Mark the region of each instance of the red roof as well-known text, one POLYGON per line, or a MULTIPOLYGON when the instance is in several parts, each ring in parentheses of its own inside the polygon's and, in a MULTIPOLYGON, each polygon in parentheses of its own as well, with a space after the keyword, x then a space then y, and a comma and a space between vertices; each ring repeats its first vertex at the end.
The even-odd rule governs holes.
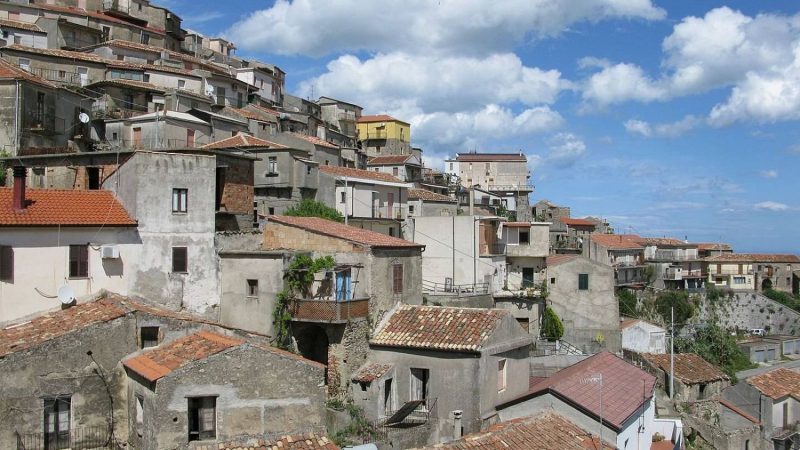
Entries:
POLYGON ((504 317, 509 315, 508 311, 496 309, 488 309, 424 306, 402 305, 391 315, 386 323, 370 341, 371 345, 408 348, 420 348, 445 351, 480 351, 483 345, 494 332, 504 317))
POLYGON ((579 255, 571 254, 554 254, 556 255, 551 255, 546 258, 546 267, 554 266, 568 262, 573 260, 579 257, 579 255))
POLYGON ((339 447, 326 436, 314 433, 288 435, 277 438, 266 436, 262 438, 252 438, 236 440, 213 445, 213 449, 226 450, 256 450, 269 449, 292 450, 339 450, 339 447))
POLYGON ((153 382, 192 362, 204 359, 220 352, 239 345, 244 341, 205 331, 198 332, 163 345, 123 361, 124 366, 149 381, 153 382))
POLYGON ((286 225, 304 229, 311 232, 325 235, 372 247, 381 248, 395 248, 399 247, 420 248, 425 246, 419 244, 380 233, 351 226, 341 223, 316 217, 302 217, 269 215, 266 220, 286 225))
POLYGON ((4 50, 23 52, 73 60, 91 62, 106 65, 110 67, 114 67, 138 70, 147 70, 170 73, 180 74, 185 76, 198 77, 189 71, 161 65, 134 63, 116 60, 106 59, 92 53, 88 53, 56 49, 30 47, 14 44, 4 48, 4 50))
POLYGON ((792 254, 755 254, 733 253, 723 253, 705 258, 705 261, 714 262, 761 262, 784 263, 800 263, 800 257, 792 254))
POLYGON ((320 171, 335 176, 363 179, 397 183, 403 183, 403 181, 387 173, 371 171, 346 167, 332 166, 320 166, 320 171))
POLYGON ((527 228, 531 227, 532 223, 530 222, 504 222, 503 226, 511 228, 527 228))
POLYGON ((41 315, 28 322, 9 326, 0 330, 0 359, 12 353, 20 352, 34 347, 48 341, 97 323, 107 322, 125 315, 129 312, 112 299, 102 299, 92 302, 79 304, 69 308, 41 315))
POLYGON ((714 251, 731 251, 732 247, 728 244, 722 243, 696 243, 699 250, 714 251))
POLYGON ((660 237, 662 238, 654 237, 643 237, 640 242, 644 245, 651 245, 659 247, 670 248, 670 247, 675 248, 696 248, 698 244, 689 243, 683 240, 674 238, 660 237))
POLYGON ((352 381, 368 383, 380 378, 388 372, 393 366, 392 364, 380 364, 367 362, 358 369, 351 377, 352 381))
POLYGON ((620 326, 620 330, 623 330, 628 328, 640 322, 642 322, 642 320, 635 318, 630 318, 622 320, 621 319, 620 326))
POLYGON ((5 27, 24 30, 33 32, 42 33, 46 33, 37 25, 33 23, 29 23, 10 20, 4 19, 0 19, 0 27, 5 27))
POLYGON ((792 396, 796 399, 800 400, 800 373, 786 368, 779 368, 768 372, 748 378, 746 381, 763 394, 775 400, 788 396, 792 396))
POLYGON ((109 22, 112 22, 141 29, 143 29, 162 35, 166 34, 163 29, 147 26, 139 26, 118 18, 96 11, 91 11, 79 8, 68 6, 62 6, 49 4, 37 3, 35 5, 32 3, 28 5, 24 5, 40 9, 47 10, 78 15, 86 17, 91 17, 109 22))
POLYGON ((655 377, 607 351, 606 350, 558 372, 536 385, 524 396, 508 404, 513 404, 532 397, 548 393, 560 398, 596 418, 600 418, 600 394, 602 381, 603 421, 620 430, 629 418, 641 412, 642 405, 652 398, 656 381, 655 377))
POLYGON ((340 147, 332 143, 326 141, 315 136, 311 136, 295 132, 292 132, 291 135, 297 138, 299 138, 316 145, 324 147, 337 149, 340 147))
POLYGON ((413 155, 387 155, 383 156, 377 156, 370 159, 367 163, 367 165, 402 165, 406 163, 413 155))
POLYGON ((64 190, 42 189, 26 189, 26 201, 27 207, 22 211, 18 212, 13 209, 12 196, 12 188, 0 188, 0 227, 39 226, 137 226, 137 222, 131 218, 112 192, 104 190, 64 190))
POLYGON ((615 448, 605 443, 601 446, 600 440, 595 435, 591 434, 554 412, 547 412, 538 416, 520 418, 491 425, 484 431, 467 435, 458 440, 426 447, 426 449, 461 450, 611 450, 615 448))
MULTIPOLYGON (((674 366, 675 378, 688 385, 718 381, 729 380, 729 377, 717 367, 707 361, 700 356, 694 353, 676 353, 674 356, 674 366)), ((641 356, 653 366, 666 372, 670 372, 671 360, 670 354, 659 354, 645 353, 641 356)))
POLYGON ((243 134, 238 134, 225 139, 224 139, 204 145, 202 148, 209 149, 221 149, 244 148, 266 148, 271 149, 288 148, 285 146, 281 145, 249 135, 243 134))
POLYGON ((274 116, 280 116, 281 113, 278 111, 258 105, 254 104, 250 104, 246 106, 252 108, 253 108, 262 113, 274 116))
POLYGON ((456 160, 460 162, 480 162, 503 161, 516 161, 527 162, 527 159, 525 155, 517 153, 458 153, 456 160))
POLYGON ((357 121, 359 123, 387 122, 400 122, 405 124, 409 124, 408 123, 397 119, 391 116, 387 115, 364 115, 359 117, 357 121))
POLYGON ((4 79, 23 80, 35 83, 44 86, 52 88, 58 88, 58 85, 35 75, 12 64, 4 60, 0 59, 0 78, 4 79))
POLYGON ((589 220, 576 218, 570 218, 562 217, 558 219, 563 223, 569 226, 579 226, 596 227, 597 223, 589 220))
POLYGON ((408 194, 408 199, 411 200, 420 199, 426 201, 446 202, 451 203, 456 203, 457 200, 446 195, 441 194, 426 190, 422 189, 409 189, 408 194))
POLYGON ((640 243, 642 239, 636 235, 606 234, 591 234, 589 240, 609 249, 643 249, 643 247, 640 243))

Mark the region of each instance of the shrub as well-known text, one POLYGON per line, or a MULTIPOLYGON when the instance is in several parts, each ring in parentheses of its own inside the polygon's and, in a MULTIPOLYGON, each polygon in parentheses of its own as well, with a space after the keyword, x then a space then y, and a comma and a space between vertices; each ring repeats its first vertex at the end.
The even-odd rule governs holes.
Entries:
POLYGON ((287 209, 284 214, 288 216, 313 217, 318 217, 339 222, 344 222, 344 217, 335 209, 330 207, 319 201, 309 199, 305 199, 296 205, 287 209))
POLYGON ((666 323, 670 323, 671 317, 671 311, 674 306, 674 320, 676 324, 683 325, 694 315, 695 309, 694 304, 690 301, 687 293, 680 291, 664 291, 659 293, 656 299, 656 310, 662 317, 666 323))
POLYGON ((619 303, 619 311, 620 315, 635 317, 637 314, 637 298, 635 294, 629 290, 623 289, 618 291, 616 295, 619 303))
POLYGON ((563 324, 558 316, 550 306, 547 306, 544 312, 542 321, 541 336, 552 341, 559 340, 563 336, 564 330, 563 324))

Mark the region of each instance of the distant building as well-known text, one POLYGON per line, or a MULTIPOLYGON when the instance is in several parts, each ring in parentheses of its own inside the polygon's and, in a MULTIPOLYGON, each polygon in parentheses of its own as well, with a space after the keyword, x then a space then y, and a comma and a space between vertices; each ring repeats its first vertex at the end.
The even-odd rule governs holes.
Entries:
POLYGON ((736 290, 755 290, 759 292, 772 289, 797 295, 800 291, 800 256, 789 254, 756 254, 723 253, 707 257, 704 261, 707 267, 708 281, 716 286, 723 286, 736 290))
POLYGON ((641 237, 634 235, 591 234, 583 246, 583 255, 590 259, 612 267, 614 271, 615 287, 641 288, 646 284, 645 271, 644 247, 641 243, 641 237))
POLYGON ((408 213, 409 217, 429 216, 453 216, 458 214, 459 207, 456 199, 450 197, 442 194, 423 189, 409 189, 408 200, 408 213))
POLYGON ((422 162, 414 155, 408 155, 387 155, 374 157, 368 160, 367 165, 367 170, 390 174, 400 179, 405 182, 417 182, 421 181, 422 162))
MULTIPOLYGON (((663 354, 667 352, 666 341, 666 330, 663 328, 640 319, 625 319, 620 322, 620 327, 622 338, 622 349, 632 351, 638 353, 663 354)), ((620 314, 631 313, 622 310, 620 314)))
POLYGON ((361 143, 361 147, 370 158, 375 156, 411 154, 411 127, 409 123, 403 121, 387 115, 362 115, 356 120, 357 136, 361 143))
POLYGON ((658 288, 679 290, 688 289, 701 289, 705 283, 702 267, 703 263, 699 258, 697 245, 682 240, 671 238, 642 238, 640 242, 645 248, 645 261, 653 270, 653 285, 658 288))
POLYGON ((730 385, 730 378, 718 368, 695 353, 675 353, 674 358, 674 367, 673 367, 670 354, 654 354, 646 353, 641 355, 642 359, 656 372, 660 384, 668 394, 669 393, 670 381, 670 374, 674 371, 675 380, 674 381, 675 393, 669 395, 677 402, 691 402, 719 397, 724 389, 730 385))

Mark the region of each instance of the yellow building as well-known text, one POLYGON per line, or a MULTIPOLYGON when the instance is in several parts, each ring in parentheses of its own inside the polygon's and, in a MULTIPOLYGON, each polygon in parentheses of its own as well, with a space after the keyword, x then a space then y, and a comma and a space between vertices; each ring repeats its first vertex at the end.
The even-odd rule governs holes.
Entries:
POLYGON ((410 124, 387 115, 373 115, 371 116, 361 116, 357 121, 357 132, 358 138, 362 143, 362 147, 367 153, 369 157, 382 155, 409 154, 411 149, 410 145, 411 131, 410 124))
POLYGON ((716 287, 726 287, 735 290, 755 290, 755 280, 753 266, 751 262, 740 260, 736 260, 727 255, 719 255, 705 259, 707 266, 708 283, 716 287))

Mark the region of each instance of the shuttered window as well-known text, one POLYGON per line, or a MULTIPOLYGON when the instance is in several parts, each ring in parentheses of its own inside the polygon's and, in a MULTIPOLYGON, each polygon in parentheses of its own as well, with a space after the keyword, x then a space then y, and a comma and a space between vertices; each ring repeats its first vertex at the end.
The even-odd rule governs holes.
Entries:
POLYGON ((588 290, 589 288, 589 275, 587 274, 579 274, 578 286, 579 290, 588 290))
POLYGON ((0 281, 12 283, 13 282, 14 274, 14 257, 13 248, 9 246, 0 246, 0 281))
POLYGON ((393 294, 401 294, 403 291, 403 264, 393 264, 393 294))
POLYGON ((71 245, 69 249, 69 278, 84 278, 88 277, 88 245, 71 245))
POLYGON ((172 247, 172 273, 188 273, 188 253, 186 247, 172 247))
POLYGON ((188 399, 189 413, 188 421, 189 425, 189 441, 216 439, 216 397, 199 397, 188 399))

